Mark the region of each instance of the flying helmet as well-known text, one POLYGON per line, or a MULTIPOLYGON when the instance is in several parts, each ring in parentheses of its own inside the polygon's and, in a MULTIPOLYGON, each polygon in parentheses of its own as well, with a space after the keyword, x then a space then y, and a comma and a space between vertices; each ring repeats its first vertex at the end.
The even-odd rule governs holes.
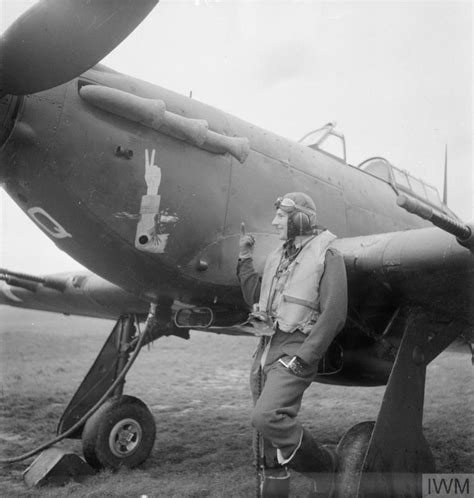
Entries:
POLYGON ((291 239, 299 235, 309 235, 314 233, 317 227, 316 208, 314 201, 306 194, 301 192, 293 192, 285 194, 283 197, 278 197, 275 203, 275 208, 280 209, 288 214, 288 231, 287 238, 291 239))

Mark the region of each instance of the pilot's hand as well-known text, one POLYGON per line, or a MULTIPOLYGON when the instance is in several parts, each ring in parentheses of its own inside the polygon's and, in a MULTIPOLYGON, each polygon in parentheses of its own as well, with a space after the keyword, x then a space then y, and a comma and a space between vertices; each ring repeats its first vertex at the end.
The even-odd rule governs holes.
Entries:
POLYGON ((241 233, 239 241, 239 259, 243 259, 252 258, 255 244, 255 238, 251 235, 247 235, 245 229, 245 224, 243 221, 241 224, 241 233))

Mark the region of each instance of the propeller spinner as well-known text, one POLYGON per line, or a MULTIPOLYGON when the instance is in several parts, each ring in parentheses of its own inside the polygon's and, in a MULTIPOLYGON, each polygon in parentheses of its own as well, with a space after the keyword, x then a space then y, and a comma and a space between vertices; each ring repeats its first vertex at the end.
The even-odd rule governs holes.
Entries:
POLYGON ((34 5, 11 25, 5 32, 0 40, 0 97, 7 94, 22 95, 38 92, 64 83, 87 70, 101 60, 132 32, 149 13, 159 0, 43 0, 34 5))

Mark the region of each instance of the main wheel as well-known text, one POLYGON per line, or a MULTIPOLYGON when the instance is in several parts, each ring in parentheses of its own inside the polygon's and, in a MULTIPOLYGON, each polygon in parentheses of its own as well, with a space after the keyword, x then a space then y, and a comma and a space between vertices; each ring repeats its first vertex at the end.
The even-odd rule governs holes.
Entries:
POLYGON ((335 497, 339 498, 356 498, 363 464, 375 422, 371 421, 367 421, 355 425, 344 434, 337 447, 338 463, 335 497))
POLYGON ((107 400, 88 420, 85 425, 82 436, 83 452, 86 460, 93 468, 108 468, 116 470, 122 466, 130 468, 136 467, 145 461, 152 451, 156 433, 155 421, 147 406, 137 398, 125 395, 107 400))

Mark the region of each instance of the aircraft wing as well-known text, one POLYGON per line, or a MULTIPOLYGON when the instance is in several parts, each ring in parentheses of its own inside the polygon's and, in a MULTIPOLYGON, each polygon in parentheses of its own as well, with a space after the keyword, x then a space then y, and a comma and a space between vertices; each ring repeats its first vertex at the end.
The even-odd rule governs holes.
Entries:
MULTIPOLYGON (((472 239, 467 240, 465 245, 454 236, 441 229, 435 227, 336 239, 334 246, 343 254, 348 278, 349 308, 343 341, 347 339, 358 342, 381 337, 391 327, 391 334, 400 338, 409 315, 417 308, 423 315, 423 325, 433 333, 445 334, 448 327, 459 332, 462 343, 474 341, 474 257, 472 239), (362 336, 353 332, 362 332, 362 336)), ((245 327, 236 324, 232 327, 194 327, 203 330, 224 333, 244 332, 245 327)))
POLYGON ((448 323, 456 320, 462 330, 471 334, 474 327, 474 258, 473 247, 466 247, 454 236, 438 228, 425 228, 389 233, 339 239, 334 244, 343 254, 348 275, 351 308, 366 309, 388 305, 402 307, 418 307, 448 323))
POLYGON ((148 303, 106 280, 90 272, 72 272, 41 276, 41 277, 0 269, 0 303, 16 307, 48 311, 59 313, 114 319, 123 314, 129 313, 144 314, 148 312, 148 303))
MULTIPOLYGON (((116 320, 118 317, 128 314, 136 314, 143 318, 148 314, 150 303, 89 271, 59 273, 41 276, 32 275, 0 269, 0 304, 21 308, 66 314, 116 320)), ((220 334, 235 335, 249 335, 231 324, 227 327, 197 327, 188 326, 172 328, 180 336, 183 332, 179 329, 193 329, 220 334)), ((236 316, 247 316, 244 310, 236 316)), ((204 308, 196 308, 197 315, 204 308)), ((181 308, 178 302, 175 311, 181 308)), ((185 306, 182 311, 190 308, 185 306)), ((210 311, 209 307, 204 310, 210 311)))

